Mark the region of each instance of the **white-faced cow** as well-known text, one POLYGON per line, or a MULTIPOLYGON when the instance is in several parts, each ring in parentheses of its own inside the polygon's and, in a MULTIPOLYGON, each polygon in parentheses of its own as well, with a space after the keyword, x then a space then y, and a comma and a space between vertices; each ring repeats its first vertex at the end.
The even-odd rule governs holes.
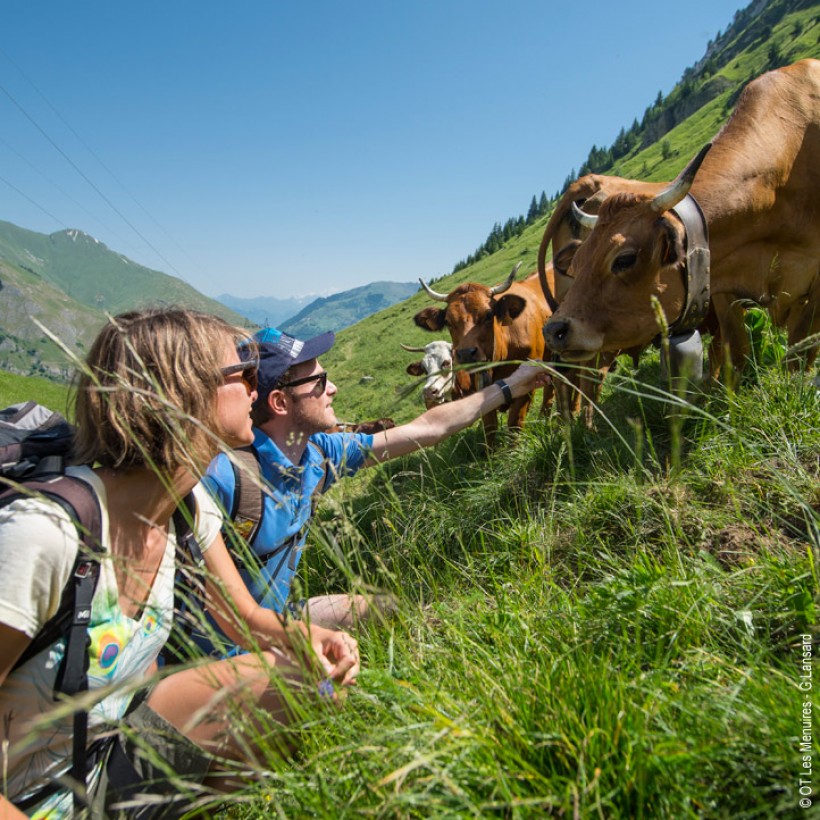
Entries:
MULTIPOLYGON (((604 201, 612 194, 626 192, 656 194, 669 184, 662 182, 645 182, 614 176, 588 174, 571 183, 560 198, 545 228, 539 249, 537 261, 539 277, 545 297, 553 313, 564 299, 573 281, 569 273, 570 265, 578 248, 591 231, 574 213, 573 204, 588 214, 596 214, 604 201), (548 264, 545 257, 552 244, 552 262, 548 264)), ((595 405, 599 397, 603 378, 612 368, 619 351, 600 353, 580 371, 575 367, 564 371, 565 382, 556 382, 556 391, 562 411, 583 412, 586 427, 592 427, 595 405)), ((642 347, 628 351, 636 365, 642 347)))
MULTIPOLYGON (((521 282, 514 282, 520 262, 503 284, 492 287, 470 282, 462 284, 447 294, 435 292, 420 280, 423 287, 431 298, 447 303, 445 308, 428 307, 416 314, 414 320, 419 327, 436 333, 446 327, 450 333, 456 360, 459 365, 499 364, 478 369, 473 377, 476 387, 482 387, 513 372, 521 360, 542 358, 544 349, 543 326, 549 314, 536 273, 521 282)), ((532 393, 513 401, 508 409, 508 427, 521 428, 532 400, 532 393)), ((497 427, 497 413, 493 411, 482 419, 488 443, 493 444, 497 427)), ((464 389, 460 379, 464 377, 464 371, 457 371, 457 383, 464 389)), ((545 405, 552 390, 551 385, 545 388, 545 405)))
MULTIPOLYGON (((745 87, 732 116, 710 146, 706 147, 669 187, 656 194, 620 193, 607 198, 596 217, 587 217, 578 209, 579 218, 593 226, 590 235, 577 249, 567 271, 575 280, 544 330, 548 346, 568 361, 587 361, 601 351, 611 351, 647 344, 660 330, 651 302, 656 296, 670 323, 704 315, 710 286, 693 287, 687 268, 692 256, 692 213, 700 211, 708 229, 711 258, 711 305, 719 326, 719 337, 728 348, 735 370, 745 363, 748 341, 743 322, 744 306, 750 301, 767 307, 776 325, 787 327, 792 344, 820 331, 820 60, 805 60, 761 76, 745 87)), ((712 358, 712 374, 716 376, 721 360, 712 358)))
POLYGON ((409 346, 401 343, 403 349, 409 352, 423 353, 423 359, 408 364, 406 371, 409 375, 420 376, 426 376, 422 394, 425 405, 428 409, 451 400, 455 391, 457 395, 460 391, 456 389, 453 366, 452 343, 444 340, 435 340, 422 347, 409 346))

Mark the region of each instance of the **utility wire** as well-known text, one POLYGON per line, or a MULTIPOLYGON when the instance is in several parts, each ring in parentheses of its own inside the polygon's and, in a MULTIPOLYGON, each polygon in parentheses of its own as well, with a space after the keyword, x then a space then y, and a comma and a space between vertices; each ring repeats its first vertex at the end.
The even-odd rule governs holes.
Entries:
MULTIPOLYGON (((0 141, 7 149, 13 153, 23 162, 28 165, 31 169, 88 215, 92 219, 101 225, 121 242, 133 250, 135 250, 131 242, 122 237, 117 231, 104 223, 78 200, 76 199, 53 180, 45 174, 4 139, 0 136, 0 141)), ((46 213, 45 209, 34 201, 31 197, 23 195, 30 201, 46 213)), ((63 224, 62 221, 54 217, 59 224, 63 224)), ((3 180, 9 185, 13 187, 7 180, 3 180)))
POLYGON ((108 205, 145 243, 172 270, 181 278, 185 278, 175 267, 131 222, 116 206, 71 159, 48 134, 28 113, 4 86, 0 83, 0 89, 18 109, 52 146, 108 205))
POLYGON ((106 164, 96 152, 82 137, 65 118, 38 87, 26 74, 20 67, 1 47, 0 52, 15 68, 40 97, 56 116, 118 185, 154 224, 201 273, 204 273, 199 263, 190 256, 187 252, 165 228, 145 207, 131 192, 106 164))
POLYGON ((0 175, 0 180, 21 196, 27 200, 50 218, 54 220, 68 230, 68 226, 33 199, 18 188, 12 183, 0 175))

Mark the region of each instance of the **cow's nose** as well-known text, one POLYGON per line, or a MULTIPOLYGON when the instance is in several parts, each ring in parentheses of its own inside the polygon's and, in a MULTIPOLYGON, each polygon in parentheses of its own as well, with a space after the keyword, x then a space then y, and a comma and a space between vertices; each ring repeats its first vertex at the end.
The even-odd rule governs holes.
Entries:
POLYGON ((553 319, 546 323, 543 330, 546 345, 553 350, 560 351, 566 347, 570 326, 569 320, 563 319, 553 319))
POLYGON ((475 362, 477 359, 477 350, 477 347, 458 349, 456 353, 459 363, 464 364, 475 362))

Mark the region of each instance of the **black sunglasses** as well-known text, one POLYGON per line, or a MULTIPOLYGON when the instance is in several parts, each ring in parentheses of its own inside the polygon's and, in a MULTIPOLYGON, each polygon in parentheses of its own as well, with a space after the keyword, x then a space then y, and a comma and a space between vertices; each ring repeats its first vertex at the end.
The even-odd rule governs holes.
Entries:
POLYGON ((298 379, 285 383, 279 383, 278 388, 293 387, 308 383, 312 381, 317 381, 321 389, 322 394, 326 391, 328 376, 327 370, 320 373, 298 379))
POLYGON ((258 389, 258 376, 259 358, 255 358, 222 368, 221 367, 220 372, 224 378, 237 373, 241 373, 241 381, 246 385, 249 394, 258 389))

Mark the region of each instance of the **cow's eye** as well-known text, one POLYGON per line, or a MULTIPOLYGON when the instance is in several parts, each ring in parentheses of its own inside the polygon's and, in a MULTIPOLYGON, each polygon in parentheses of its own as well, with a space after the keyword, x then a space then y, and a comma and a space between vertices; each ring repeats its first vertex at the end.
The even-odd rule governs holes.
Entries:
POLYGON ((616 257, 612 264, 611 269, 614 274, 622 273, 630 269, 635 266, 637 259, 637 254, 634 252, 627 252, 616 257))

